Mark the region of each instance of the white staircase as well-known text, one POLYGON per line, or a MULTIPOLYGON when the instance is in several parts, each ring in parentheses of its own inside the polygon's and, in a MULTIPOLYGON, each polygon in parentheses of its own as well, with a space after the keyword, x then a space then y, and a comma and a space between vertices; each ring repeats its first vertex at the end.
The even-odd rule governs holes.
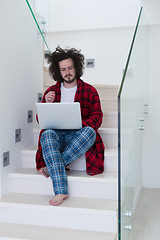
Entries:
POLYGON ((52 198, 53 194, 51 179, 43 177, 35 168, 35 156, 39 132, 39 129, 33 129, 35 146, 22 150, 22 154, 23 168, 10 173, 9 172, 10 188, 10 193, 2 198, 0 201, 0 239, 44 239, 48 240, 53 239, 57 240, 68 239, 81 239, 88 240, 92 239, 105 240, 115 240, 117 235, 118 178, 118 142, 117 119, 117 87, 96 86, 101 98, 104 115, 104 120, 102 126, 99 130, 106 147, 105 156, 105 170, 103 174, 92 176, 86 175, 86 169, 85 158, 83 157, 70 164, 68 173, 69 193, 69 199, 65 200, 59 207, 50 206, 48 202, 52 198))

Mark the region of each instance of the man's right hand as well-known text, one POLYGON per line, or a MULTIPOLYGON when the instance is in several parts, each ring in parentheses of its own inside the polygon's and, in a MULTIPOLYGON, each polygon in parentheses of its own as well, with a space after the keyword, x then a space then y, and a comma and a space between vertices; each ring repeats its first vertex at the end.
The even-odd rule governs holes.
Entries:
POLYGON ((55 96, 55 92, 53 91, 49 91, 45 96, 45 98, 46 102, 50 103, 54 102, 55 96))

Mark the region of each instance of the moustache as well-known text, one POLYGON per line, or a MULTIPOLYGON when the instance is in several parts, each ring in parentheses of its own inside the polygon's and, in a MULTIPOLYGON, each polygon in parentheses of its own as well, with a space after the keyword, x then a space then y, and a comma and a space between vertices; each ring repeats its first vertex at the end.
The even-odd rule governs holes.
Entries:
POLYGON ((73 75, 69 74, 64 77, 71 77, 73 75))

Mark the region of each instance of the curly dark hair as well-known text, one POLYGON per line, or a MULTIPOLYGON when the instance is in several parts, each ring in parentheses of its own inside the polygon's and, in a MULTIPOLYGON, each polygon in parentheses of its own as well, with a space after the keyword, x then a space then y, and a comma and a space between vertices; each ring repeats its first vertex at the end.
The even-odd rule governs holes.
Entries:
POLYGON ((50 64, 49 69, 50 74, 54 80, 59 82, 63 82, 63 79, 61 75, 59 66, 59 62, 69 58, 71 58, 73 61, 76 72, 76 77, 77 79, 81 77, 83 75, 84 63, 84 57, 79 51, 74 48, 68 49, 63 49, 58 46, 54 52, 53 53, 49 53, 45 54, 45 57, 48 63, 50 64))

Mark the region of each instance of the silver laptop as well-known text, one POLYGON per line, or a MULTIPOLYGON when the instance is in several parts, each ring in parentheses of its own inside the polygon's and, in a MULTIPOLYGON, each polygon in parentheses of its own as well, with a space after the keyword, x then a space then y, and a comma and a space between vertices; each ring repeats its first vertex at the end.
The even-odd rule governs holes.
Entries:
POLYGON ((40 127, 42 129, 68 129, 66 130, 73 129, 78 129, 82 128, 81 112, 80 107, 80 103, 78 102, 73 102, 69 103, 65 102, 67 103, 36 103, 37 111, 40 127))

